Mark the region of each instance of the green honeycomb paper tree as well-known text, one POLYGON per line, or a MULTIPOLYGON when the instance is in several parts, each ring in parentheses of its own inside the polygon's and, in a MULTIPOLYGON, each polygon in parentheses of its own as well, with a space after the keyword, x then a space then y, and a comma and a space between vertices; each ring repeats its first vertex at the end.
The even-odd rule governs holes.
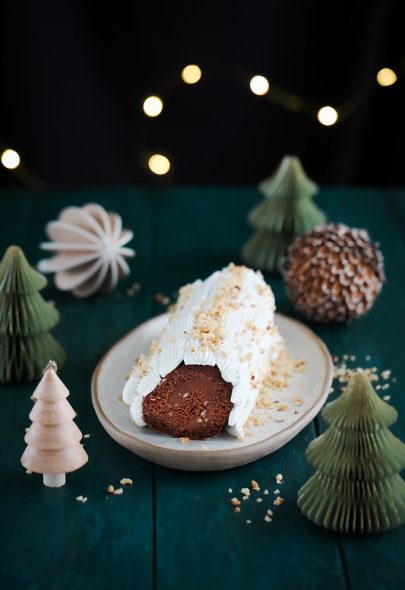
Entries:
POLYGON ((249 266, 267 272, 281 271, 283 259, 290 244, 296 236, 305 234, 318 225, 325 222, 326 218, 322 211, 313 203, 312 199, 319 189, 317 185, 307 177, 299 159, 294 156, 285 156, 274 174, 259 185, 259 191, 266 197, 248 214, 248 220, 250 224, 256 231, 245 245, 241 253, 243 261, 249 266))
POLYGON ((63 364, 65 356, 63 350, 49 332, 59 321, 59 314, 53 306, 45 301, 39 293, 47 284, 46 278, 31 267, 27 261, 23 252, 18 246, 9 246, 0 264, 0 381, 4 382, 28 380, 33 380, 41 377, 44 367, 50 358, 55 359, 59 366, 63 364))
POLYGON ((360 534, 377 533, 397 526, 405 522, 405 482, 398 473, 405 467, 405 444, 392 434, 388 428, 398 419, 395 408, 386 403, 378 396, 368 378, 362 373, 356 371, 342 394, 334 401, 326 405, 321 414, 330 427, 327 431, 310 443, 307 449, 307 457, 310 464, 317 470, 298 492, 298 506, 308 519, 323 527, 342 533, 360 534))

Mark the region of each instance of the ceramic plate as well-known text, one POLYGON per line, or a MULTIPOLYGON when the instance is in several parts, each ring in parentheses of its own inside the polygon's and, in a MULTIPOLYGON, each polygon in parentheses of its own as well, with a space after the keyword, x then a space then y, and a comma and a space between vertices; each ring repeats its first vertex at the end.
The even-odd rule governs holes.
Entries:
POLYGON ((126 376, 140 354, 147 352, 152 341, 157 338, 168 319, 168 315, 164 314, 142 324, 114 345, 101 360, 94 372, 92 380, 92 401, 100 422, 113 439, 139 456, 166 467, 194 471, 207 471, 231 468, 251 462, 277 450, 300 432, 317 414, 325 402, 332 382, 333 368, 331 357, 325 345, 311 330, 296 320, 277 314, 275 320, 284 339, 290 356, 305 361, 304 372, 294 373, 289 387, 278 392, 273 390, 270 397, 277 402, 276 408, 282 406, 282 411, 256 408, 254 412, 255 425, 249 427, 245 441, 240 441, 225 433, 216 438, 202 441, 190 441, 184 444, 178 439, 153 431, 147 427, 139 428, 130 420, 129 407, 120 399, 126 376))

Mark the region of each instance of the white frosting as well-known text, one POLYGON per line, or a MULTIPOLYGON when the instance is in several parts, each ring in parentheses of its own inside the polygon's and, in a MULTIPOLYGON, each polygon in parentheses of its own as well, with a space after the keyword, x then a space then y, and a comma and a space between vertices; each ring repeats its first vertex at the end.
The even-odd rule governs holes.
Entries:
POLYGON ((275 300, 271 289, 265 282, 261 274, 245 267, 231 264, 221 271, 215 272, 204 281, 198 280, 180 289, 179 299, 171 313, 169 321, 156 342, 152 344, 149 354, 140 358, 134 367, 123 391, 123 399, 130 407, 131 416, 137 426, 146 426, 142 416, 142 399, 154 390, 164 378, 182 362, 188 365, 217 365, 224 380, 233 384, 231 400, 234 405, 228 420, 227 430, 232 436, 244 438, 244 426, 255 405, 264 378, 270 367, 271 361, 276 359, 282 347, 282 340, 274 321, 275 300))

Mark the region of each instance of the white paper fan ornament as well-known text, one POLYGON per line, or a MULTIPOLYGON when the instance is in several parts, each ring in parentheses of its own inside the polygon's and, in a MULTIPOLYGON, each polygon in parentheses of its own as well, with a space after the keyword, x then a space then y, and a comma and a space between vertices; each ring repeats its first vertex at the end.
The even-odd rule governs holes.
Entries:
POLYGON ((122 228, 122 219, 117 213, 108 212, 98 204, 87 204, 82 207, 69 207, 62 210, 59 215, 58 220, 49 222, 44 230, 51 241, 40 244, 41 249, 57 253, 52 258, 39 261, 38 268, 41 272, 55 272, 55 284, 61 291, 71 291, 78 297, 87 297, 99 291, 110 291, 114 289, 119 279, 129 274, 130 270, 125 258, 135 256, 135 250, 124 247, 133 237, 132 231, 122 228))

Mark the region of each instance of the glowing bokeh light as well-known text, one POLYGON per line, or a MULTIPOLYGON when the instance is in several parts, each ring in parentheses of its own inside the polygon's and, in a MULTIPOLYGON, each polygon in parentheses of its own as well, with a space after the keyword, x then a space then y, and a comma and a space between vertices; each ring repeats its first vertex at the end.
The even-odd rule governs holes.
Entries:
POLYGON ((157 175, 163 175, 167 173, 170 169, 171 164, 169 160, 166 156, 159 154, 154 154, 149 158, 148 162, 148 166, 151 171, 152 172, 157 175))
POLYGON ((150 96, 146 98, 143 104, 143 109, 145 114, 150 117, 156 117, 162 112, 163 108, 163 101, 157 96, 150 96))
POLYGON ((332 126, 337 122, 338 118, 338 112, 333 107, 329 106, 325 106, 318 110, 317 116, 318 120, 322 125, 327 126, 332 126))
POLYGON ((11 170, 11 169, 15 169, 19 166, 20 162, 20 157, 18 153, 14 150, 12 149, 5 149, 1 155, 1 162, 4 167, 11 170))
POLYGON ((270 88, 270 84, 267 78, 261 75, 256 75, 251 78, 249 85, 252 92, 257 95, 262 96, 268 93, 270 88))
POLYGON ((194 64, 190 64, 185 67, 184 68, 181 73, 182 80, 187 84, 193 84, 197 83, 201 79, 202 73, 202 72, 199 66, 194 64))
POLYGON ((394 84, 397 80, 397 76, 396 74, 392 69, 388 68, 383 68, 378 71, 378 72, 376 77, 378 84, 385 87, 386 86, 390 86, 394 84))

